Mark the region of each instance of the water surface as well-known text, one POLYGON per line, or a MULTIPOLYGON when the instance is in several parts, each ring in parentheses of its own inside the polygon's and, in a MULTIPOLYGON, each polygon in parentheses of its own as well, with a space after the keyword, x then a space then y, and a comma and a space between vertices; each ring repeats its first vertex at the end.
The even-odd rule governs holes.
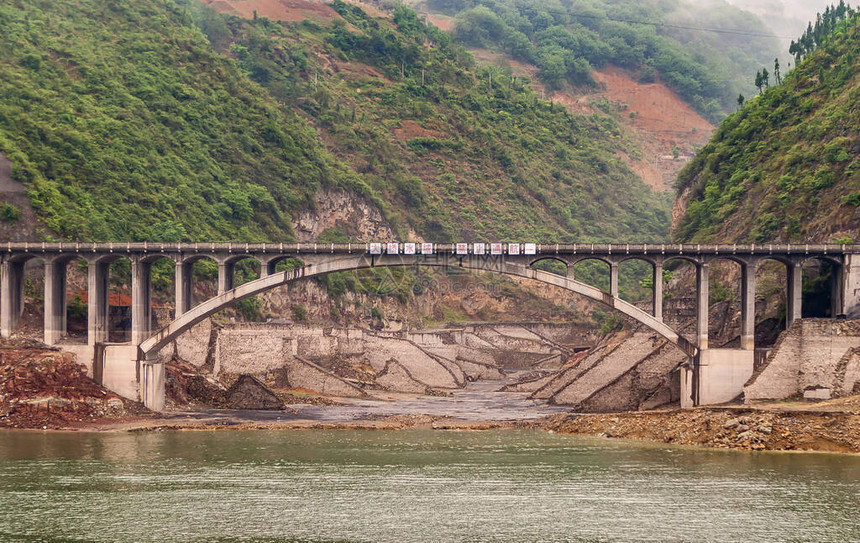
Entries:
POLYGON ((466 432, 419 430, 379 431, 333 430, 292 430, 284 431, 212 431, 125 433, 54 433, 0 432, 0 541, 385 541, 852 541, 860 538, 860 457, 819 454, 750 453, 659 446, 517 430, 466 432))

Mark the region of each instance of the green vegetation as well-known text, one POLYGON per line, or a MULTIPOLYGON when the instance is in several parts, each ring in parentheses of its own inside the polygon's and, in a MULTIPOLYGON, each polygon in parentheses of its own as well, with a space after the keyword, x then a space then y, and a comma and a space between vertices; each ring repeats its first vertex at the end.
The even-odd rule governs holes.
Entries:
POLYGON ((292 240, 289 212, 306 202, 321 185, 348 185, 353 177, 336 164, 317 141, 317 136, 295 113, 274 103, 228 59, 215 52, 177 4, 152 0, 98 2, 94 0, 29 1, 0 3, 0 149, 12 160, 14 177, 28 186, 32 203, 49 228, 64 238, 87 240, 292 240))
POLYGON ((670 200, 653 194, 617 157, 619 151, 636 152, 611 119, 575 116, 534 95, 527 82, 502 69, 477 67, 470 55, 437 28, 427 26, 409 9, 398 5, 390 18, 372 18, 356 7, 336 0, 334 7, 345 18, 331 26, 224 17, 192 0, 38 1, 0 3, 0 150, 12 160, 14 177, 26 184, 35 210, 50 230, 43 237, 83 240, 207 240, 288 241, 294 239, 289 219, 322 188, 347 190, 377 206, 400 235, 411 229, 432 240, 532 238, 545 241, 660 240, 667 238, 670 200))
POLYGON ((766 36, 763 23, 755 17, 727 4, 629 0, 574 0, 562 3, 557 0, 429 0, 429 8, 456 16, 456 37, 468 45, 501 49, 520 60, 534 64, 539 68, 542 81, 552 89, 560 88, 566 83, 574 85, 592 85, 591 69, 609 64, 626 68, 638 74, 641 82, 653 82, 657 76, 678 92, 686 101, 711 120, 716 120, 731 109, 739 92, 750 91, 744 77, 766 59, 773 58, 777 51, 777 38, 766 36), (744 34, 743 40, 737 39, 737 33, 744 34))
MULTIPOLYGON (((434 240, 481 239, 604 240, 621 237, 648 240, 665 239, 670 203, 668 197, 655 195, 616 157, 616 151, 631 150, 613 121, 601 116, 575 116, 535 95, 527 82, 502 69, 476 66, 472 57, 437 28, 425 25, 413 11, 399 4, 388 19, 373 19, 356 7, 336 0, 332 5, 345 20, 325 29, 310 23, 280 23, 263 19, 256 22, 226 18, 242 68, 281 101, 292 102, 313 120, 338 158, 350 164, 380 201, 387 216, 434 240), (308 53, 326 48, 326 60, 308 53)), ((350 232, 343 231, 339 241, 347 241, 350 232)))
POLYGON ((291 312, 293 319, 297 322, 304 322, 307 317, 307 310, 304 305, 298 304, 291 306, 291 312))
POLYGON ((19 209, 15 206, 5 201, 0 207, 0 219, 9 223, 13 223, 17 221, 20 213, 19 209))
POLYGON ((828 36, 819 35, 815 40, 818 48, 782 79, 781 84, 768 86, 760 96, 747 100, 738 112, 728 117, 717 130, 711 141, 679 176, 679 192, 690 194, 686 212, 676 232, 679 241, 765 242, 778 240, 789 241, 846 239, 843 232, 858 230, 854 217, 860 198, 860 90, 860 15, 852 14, 831 25, 828 36))
POLYGON ((853 15, 853 10, 842 0, 840 0, 839 5, 828 6, 823 14, 818 14, 814 25, 810 22, 806 30, 800 38, 796 41, 792 40, 789 51, 793 55, 798 63, 806 56, 830 38, 834 33, 834 29, 844 20, 853 15))

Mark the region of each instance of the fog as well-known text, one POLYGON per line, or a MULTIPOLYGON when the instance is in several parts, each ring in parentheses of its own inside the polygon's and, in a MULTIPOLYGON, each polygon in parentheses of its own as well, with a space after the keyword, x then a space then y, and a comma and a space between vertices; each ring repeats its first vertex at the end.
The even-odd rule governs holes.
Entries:
POLYGON ((821 13, 830 5, 838 3, 838 0, 727 0, 728 3, 758 15, 786 45, 793 39, 798 39, 810 22, 814 22, 817 13, 821 13))

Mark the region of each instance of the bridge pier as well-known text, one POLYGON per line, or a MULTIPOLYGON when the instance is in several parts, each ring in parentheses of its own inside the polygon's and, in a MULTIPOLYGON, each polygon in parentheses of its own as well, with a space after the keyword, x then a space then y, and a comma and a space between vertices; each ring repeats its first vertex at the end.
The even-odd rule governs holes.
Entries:
POLYGON ((0 270, 1 275, 0 280, 0 336, 6 338, 10 337, 18 322, 23 310, 23 278, 24 262, 7 259, 3 260, 0 270))
POLYGON ((109 270, 109 263, 102 259, 89 259, 88 264, 88 345, 94 346, 98 343, 104 343, 108 341, 109 331, 108 327, 109 305, 109 292, 108 288, 109 270))
POLYGON ((223 259, 218 262, 218 295, 221 295, 228 291, 233 289, 233 283, 234 263, 225 259, 223 259))
POLYGON ((709 289, 709 269, 707 263, 701 263, 696 267, 697 277, 697 306, 696 335, 697 345, 700 353, 708 348, 709 314, 708 315, 709 289))
POLYGON ((746 350, 755 350, 755 265, 750 263, 741 265, 741 317, 740 348, 746 350))
POLYGON ((656 262, 654 265, 654 274, 652 294, 652 309, 653 315, 657 320, 662 321, 663 319, 663 266, 662 262, 656 262))
POLYGON ((191 309, 192 299, 192 269, 193 263, 177 258, 175 265, 175 305, 174 320, 191 309))
POLYGON ((619 295, 619 270, 618 263, 613 260, 610 264, 610 295, 616 299, 619 295))
POLYGON ((56 259, 44 262, 44 342, 48 345, 55 345, 67 332, 67 303, 66 299, 67 273, 67 261, 56 259))
POLYGON ((143 404, 149 409, 155 411, 162 411, 165 406, 165 364, 158 361, 157 352, 147 353, 145 360, 140 361, 140 397, 143 404))
POLYGON ((802 279, 803 275, 802 262, 793 262, 787 266, 787 279, 788 285, 787 290, 786 325, 786 329, 790 328, 794 321, 800 319, 802 315, 802 279))
POLYGON ((136 257, 132 262, 132 290, 131 343, 137 345, 147 338, 151 332, 152 313, 151 308, 151 263, 136 257))
POLYGON ((841 267, 841 280, 839 285, 841 294, 839 311, 836 313, 856 317, 860 311, 860 255, 848 253, 844 255, 843 263, 841 267))

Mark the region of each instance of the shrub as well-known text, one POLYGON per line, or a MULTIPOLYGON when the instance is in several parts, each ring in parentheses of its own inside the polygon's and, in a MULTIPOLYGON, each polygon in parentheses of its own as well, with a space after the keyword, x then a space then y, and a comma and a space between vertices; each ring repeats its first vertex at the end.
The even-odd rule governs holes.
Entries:
POLYGON ((307 317, 307 312, 306 307, 300 304, 296 304, 291 307, 291 313, 294 320, 298 322, 304 322, 307 317))
POLYGON ((262 301, 256 296, 252 296, 238 301, 235 306, 238 313, 244 317, 248 321, 260 320, 261 314, 262 301))
POLYGON ((0 219, 10 223, 15 223, 18 219, 20 214, 18 208, 11 204, 7 203, 3 203, 0 207, 0 219))

